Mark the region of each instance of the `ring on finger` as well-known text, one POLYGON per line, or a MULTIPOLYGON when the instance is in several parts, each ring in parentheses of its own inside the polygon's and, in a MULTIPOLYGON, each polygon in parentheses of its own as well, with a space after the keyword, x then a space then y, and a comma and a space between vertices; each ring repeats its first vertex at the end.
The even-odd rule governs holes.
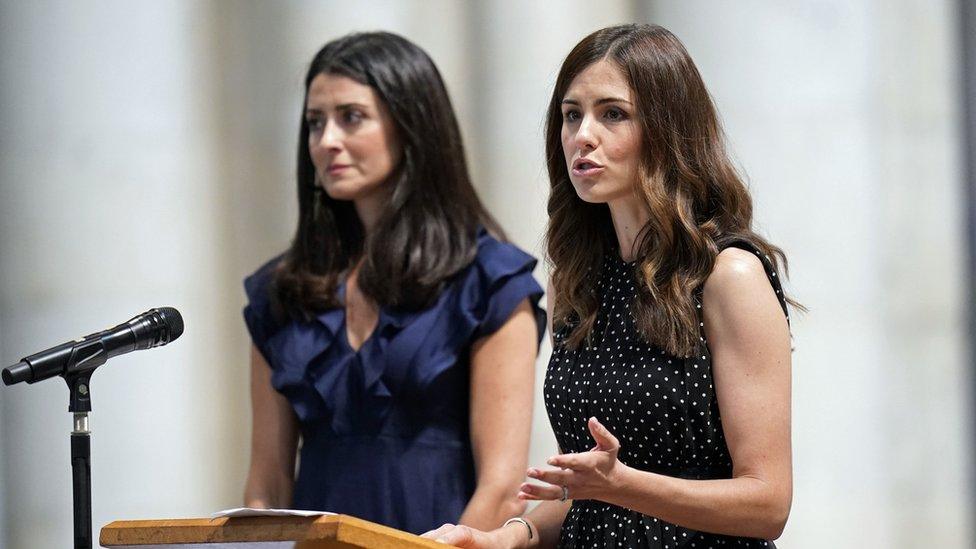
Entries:
POLYGON ((559 501, 565 501, 570 498, 569 497, 569 491, 567 486, 563 485, 561 487, 562 491, 562 495, 559 501))

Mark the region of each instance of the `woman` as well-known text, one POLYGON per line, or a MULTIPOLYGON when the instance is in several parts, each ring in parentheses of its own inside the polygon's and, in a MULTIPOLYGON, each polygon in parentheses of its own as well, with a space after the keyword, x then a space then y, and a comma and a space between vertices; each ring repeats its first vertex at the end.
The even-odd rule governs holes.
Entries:
POLYGON ((790 339, 785 299, 777 277, 777 258, 785 264, 782 253, 751 229, 751 200, 724 149, 718 118, 698 71, 681 43, 668 31, 658 26, 626 25, 596 31, 575 47, 562 65, 548 111, 547 154, 551 188, 547 237, 552 276, 549 296, 555 343, 544 390, 547 410, 562 453, 546 462, 554 468, 530 468, 527 476, 542 482, 522 484, 519 498, 544 501, 530 513, 488 533, 449 524, 425 535, 463 547, 765 547, 782 532, 791 504, 790 391, 790 339))
POLYGON ((308 70, 298 155, 299 224, 292 246, 244 281, 249 301, 244 313, 252 339, 253 452, 244 500, 249 507, 292 507, 345 513, 418 534, 448 520, 486 529, 525 509, 515 493, 527 465, 534 361, 546 320, 537 305, 543 291, 530 275, 536 260, 502 239, 502 232, 480 202, 469 179, 457 123, 441 77, 429 57, 411 42, 387 32, 348 35, 322 47, 308 70), (295 476, 298 438, 301 442, 300 468, 295 476))

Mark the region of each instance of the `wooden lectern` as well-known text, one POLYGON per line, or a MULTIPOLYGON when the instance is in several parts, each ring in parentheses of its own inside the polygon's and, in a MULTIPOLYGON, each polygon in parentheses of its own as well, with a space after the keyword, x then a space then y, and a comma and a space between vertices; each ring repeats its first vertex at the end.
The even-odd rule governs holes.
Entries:
POLYGON ((114 521, 101 529, 99 542, 102 547, 140 549, 154 548, 167 549, 183 548, 188 549, 292 549, 409 548, 444 549, 451 546, 347 515, 327 515, 315 517, 275 516, 199 519, 114 521))

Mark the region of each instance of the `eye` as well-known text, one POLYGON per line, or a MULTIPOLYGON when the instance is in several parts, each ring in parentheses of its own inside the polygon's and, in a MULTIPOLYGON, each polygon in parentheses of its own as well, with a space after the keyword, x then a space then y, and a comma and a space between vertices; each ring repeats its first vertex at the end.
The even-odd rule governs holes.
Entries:
POLYGON ((315 116, 310 116, 306 118, 307 124, 310 132, 316 132, 321 131, 324 126, 324 121, 321 117, 315 116))
POLYGON ((626 119, 626 113, 618 108, 609 108, 604 115, 605 118, 610 121, 618 121, 626 119))
POLYGON ((565 111, 563 115, 566 122, 574 122, 579 120, 581 116, 578 110, 574 109, 570 109, 565 111))
POLYGON ((351 125, 355 125, 361 122, 365 117, 364 113, 356 109, 349 109, 342 112, 342 119, 343 123, 351 125))

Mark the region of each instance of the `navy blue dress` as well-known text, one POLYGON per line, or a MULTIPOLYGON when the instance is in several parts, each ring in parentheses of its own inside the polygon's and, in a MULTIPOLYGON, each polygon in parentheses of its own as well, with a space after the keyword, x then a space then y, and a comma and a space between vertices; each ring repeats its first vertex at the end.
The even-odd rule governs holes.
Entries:
POLYGON ((347 342, 344 307, 327 310, 309 322, 276 323, 271 313, 268 289, 276 259, 270 262, 243 281, 249 302, 243 314, 254 343, 272 368, 271 385, 289 400, 299 420, 302 441, 293 508, 344 513, 417 534, 457 520, 476 488, 469 428, 469 362, 472 343, 502 327, 520 301, 529 298, 535 312, 540 340, 545 328, 545 313, 537 306, 543 291, 531 275, 536 260, 511 244, 500 242, 481 230, 476 259, 452 279, 433 306, 423 311, 406 312, 380 308, 377 327, 357 352, 347 342))

